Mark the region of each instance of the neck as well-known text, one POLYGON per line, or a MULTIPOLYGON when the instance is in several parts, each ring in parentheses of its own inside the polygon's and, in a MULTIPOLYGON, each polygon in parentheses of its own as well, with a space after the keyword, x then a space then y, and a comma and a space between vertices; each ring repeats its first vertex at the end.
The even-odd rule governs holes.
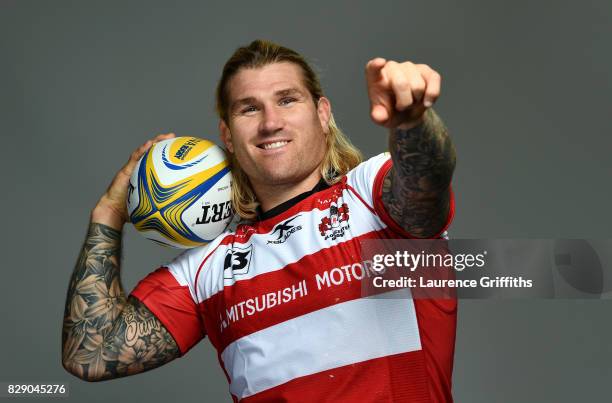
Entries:
POLYGON ((256 184, 252 183, 254 191, 261 206, 261 210, 265 212, 302 193, 312 190, 320 180, 321 176, 318 170, 317 170, 301 181, 297 183, 278 184, 260 183, 256 184))

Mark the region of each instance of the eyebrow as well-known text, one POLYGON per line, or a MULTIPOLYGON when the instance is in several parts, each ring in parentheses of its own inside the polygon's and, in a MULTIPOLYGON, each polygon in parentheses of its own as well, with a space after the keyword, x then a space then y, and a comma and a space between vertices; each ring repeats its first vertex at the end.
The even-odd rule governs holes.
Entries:
POLYGON ((302 95, 302 91, 296 88, 288 88, 286 89, 280 90, 275 92, 275 95, 281 97, 291 95, 302 95))
MULTIPOLYGON (((283 97, 292 95, 303 96, 303 92, 295 87, 290 87, 292 88, 288 88, 276 91, 274 94, 277 97, 283 97)), ((236 100, 232 103, 230 107, 230 112, 236 109, 242 105, 248 105, 254 103, 257 99, 254 97, 247 97, 236 100)))

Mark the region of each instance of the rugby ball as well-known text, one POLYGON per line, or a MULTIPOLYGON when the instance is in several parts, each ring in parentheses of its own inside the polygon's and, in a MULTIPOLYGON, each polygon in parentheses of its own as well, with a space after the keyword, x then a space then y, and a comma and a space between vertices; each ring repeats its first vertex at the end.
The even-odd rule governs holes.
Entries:
POLYGON ((205 245, 224 231, 232 219, 234 214, 231 203, 231 172, 224 151, 211 141, 194 137, 179 137, 155 143, 140 159, 130 179, 127 200, 127 207, 130 220, 136 229, 145 237, 157 243, 178 248, 189 248, 205 245))

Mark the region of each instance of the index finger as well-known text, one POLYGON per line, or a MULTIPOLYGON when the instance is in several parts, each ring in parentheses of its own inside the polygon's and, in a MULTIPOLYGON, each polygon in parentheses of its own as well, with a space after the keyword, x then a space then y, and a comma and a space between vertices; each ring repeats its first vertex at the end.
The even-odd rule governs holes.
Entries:
POLYGON ((367 63, 365 68, 366 76, 368 83, 379 81, 382 77, 382 69, 386 63, 386 59, 378 57, 371 60, 367 63))

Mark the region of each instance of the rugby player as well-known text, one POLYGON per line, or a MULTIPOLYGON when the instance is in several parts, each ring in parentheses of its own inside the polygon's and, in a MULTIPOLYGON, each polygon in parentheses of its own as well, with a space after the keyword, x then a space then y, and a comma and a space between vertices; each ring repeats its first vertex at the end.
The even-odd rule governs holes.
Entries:
POLYGON ((359 282, 368 275, 368 264, 360 258, 359 242, 368 238, 442 238, 454 212, 450 183, 455 164, 454 149, 445 127, 432 108, 440 94, 441 76, 428 65, 374 58, 364 66, 372 121, 388 130, 389 150, 362 162, 361 154, 337 127, 333 119, 330 100, 325 97, 316 74, 300 54, 270 42, 259 40, 238 49, 225 64, 217 91, 220 136, 232 161, 232 204, 242 221, 207 245, 187 251, 143 279, 127 298, 120 282, 121 232, 128 219, 125 200, 130 176, 139 158, 157 141, 173 137, 173 133, 159 135, 135 150, 93 209, 88 233, 69 285, 63 329, 63 366, 71 373, 89 382, 135 374, 160 366, 184 354, 207 335, 216 349, 234 401, 452 402, 451 386, 456 320, 456 300, 413 300, 409 298, 364 298, 359 282))

